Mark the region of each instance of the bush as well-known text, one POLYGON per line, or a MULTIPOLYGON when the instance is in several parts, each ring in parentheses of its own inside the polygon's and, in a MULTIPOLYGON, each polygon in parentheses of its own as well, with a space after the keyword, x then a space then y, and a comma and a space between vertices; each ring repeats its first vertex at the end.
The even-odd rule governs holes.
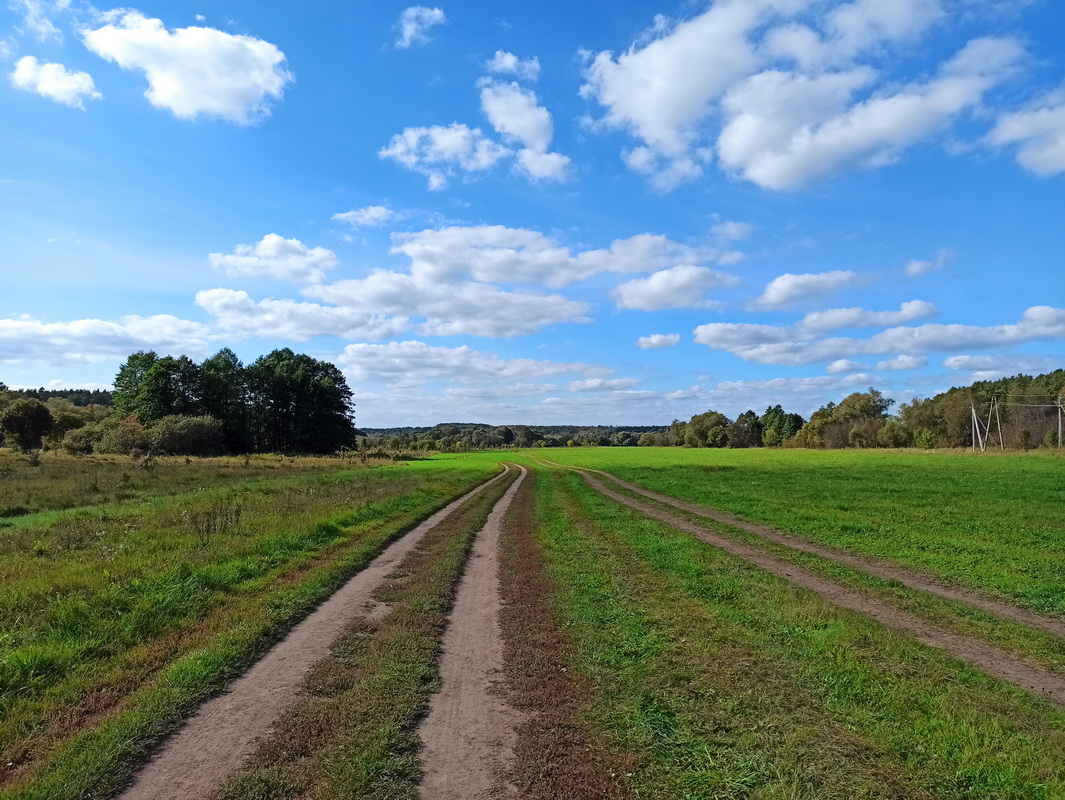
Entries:
POLYGON ((96 443, 99 438, 99 433, 96 427, 91 425, 67 431, 61 441, 60 446, 67 453, 73 455, 89 455, 93 453, 96 443))
POLYGON ((139 421, 136 416, 131 415, 107 426, 103 432, 95 448, 97 452, 104 453, 127 455, 135 450, 146 451, 150 448, 149 432, 139 421))
POLYGON ((927 428, 918 428, 913 435, 913 445, 918 448, 927 450, 935 448, 937 443, 937 438, 935 433, 931 430, 927 428))
POLYGON ((223 439, 222 422, 210 416, 190 416, 172 415, 161 418, 150 430, 150 444, 152 452, 173 455, 205 456, 218 455, 223 451, 223 439))

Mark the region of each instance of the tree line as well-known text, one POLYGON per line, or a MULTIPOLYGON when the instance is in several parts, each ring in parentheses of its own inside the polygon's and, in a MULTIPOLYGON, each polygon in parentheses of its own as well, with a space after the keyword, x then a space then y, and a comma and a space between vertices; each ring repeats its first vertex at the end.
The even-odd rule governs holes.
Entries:
POLYGON ((160 356, 153 351, 139 351, 129 356, 116 375, 111 408, 101 413, 98 406, 77 407, 68 399, 52 397, 45 401, 0 391, 0 425, 10 443, 26 452, 44 447, 61 447, 71 453, 145 453, 203 455, 262 452, 322 454, 353 446, 356 438, 352 392, 337 366, 283 347, 244 365, 228 347, 198 364, 186 356, 160 356))

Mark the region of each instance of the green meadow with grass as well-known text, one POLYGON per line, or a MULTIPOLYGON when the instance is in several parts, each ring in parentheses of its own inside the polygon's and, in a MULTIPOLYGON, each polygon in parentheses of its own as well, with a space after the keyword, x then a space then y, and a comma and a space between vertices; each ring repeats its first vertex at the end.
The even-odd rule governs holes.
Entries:
MULTIPOLYGON (((621 797, 680 798, 1065 798, 1065 711, 1058 705, 774 575, 595 491, 573 467, 601 470, 633 484, 848 552, 890 562, 1059 620, 1065 613, 1065 459, 1046 453, 977 455, 955 452, 580 447, 443 454, 419 458, 290 458, 154 459, 148 465, 125 458, 44 456, 39 467, 0 452, 0 635, 0 798, 112 797, 164 736, 399 534, 514 461, 537 474, 521 519, 522 552, 542 566, 550 654, 523 662, 539 676, 556 672, 572 682, 572 706, 540 718, 568 727, 566 736, 540 730, 536 742, 563 742, 576 730, 588 763, 538 747, 519 747, 515 771, 531 798, 621 797), (537 794, 535 777, 556 768, 549 793, 537 794)), ((415 796, 418 746, 412 730, 436 681, 433 664, 469 539, 502 486, 464 509, 413 555, 404 572, 425 577, 384 587, 379 598, 397 605, 388 620, 356 625, 308 679, 308 699, 218 796, 233 800, 263 797, 415 796)), ((702 519, 702 523, 950 631, 1065 676, 1065 643, 1052 633, 1033 629, 702 519)), ((515 613, 502 622, 510 658, 518 660, 523 632, 515 613)), ((521 564, 512 561, 504 573, 504 596, 521 598, 521 564)))

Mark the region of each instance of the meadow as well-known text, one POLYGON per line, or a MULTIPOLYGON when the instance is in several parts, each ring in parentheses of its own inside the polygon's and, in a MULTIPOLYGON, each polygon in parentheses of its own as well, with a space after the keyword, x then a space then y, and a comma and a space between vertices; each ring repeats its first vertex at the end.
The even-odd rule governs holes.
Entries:
MULTIPOLYGON (((501 555, 502 637, 507 661, 499 690, 521 714, 511 780, 526 798, 1065 798, 1065 700, 994 675, 972 659, 848 606, 840 597, 860 596, 980 654, 991 651, 1065 683, 1065 647, 1054 626, 1065 623, 1065 460, 1052 455, 590 447, 448 454, 410 461, 276 458, 159 461, 148 470, 126 459, 43 459, 39 469, 0 455, 0 503, 28 509, 0 519, 0 765, 0 798, 112 797, 160 739, 399 534, 513 461, 534 470, 505 524, 501 555), (599 470, 653 492, 767 526, 801 540, 897 567, 1042 616, 1044 630, 892 581, 635 494, 602 474, 595 478, 634 504, 611 499, 573 467, 599 470), (828 594, 798 585, 692 534, 705 528, 839 587, 828 594)), ((233 800, 292 797, 415 797, 419 744, 412 730, 437 685, 433 664, 471 538, 505 484, 467 504, 431 535, 378 593, 393 610, 386 619, 358 621, 307 679, 307 697, 216 796, 233 800)))

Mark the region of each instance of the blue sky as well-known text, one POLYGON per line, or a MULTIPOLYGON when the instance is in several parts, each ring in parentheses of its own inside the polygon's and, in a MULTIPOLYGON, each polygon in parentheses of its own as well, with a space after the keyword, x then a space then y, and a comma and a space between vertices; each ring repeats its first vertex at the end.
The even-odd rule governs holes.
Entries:
POLYGON ((1065 10, 1059 0, 744 0, 674 3, 461 3, 419 6, 388 2, 210 3, 146 2, 122 9, 71 0, 8 0, 0 15, 0 380, 11 386, 107 386, 127 354, 140 349, 202 358, 227 345, 248 361, 281 345, 335 361, 356 393, 358 424, 370 427, 441 422, 662 424, 713 408, 732 415, 778 403, 801 414, 873 385, 901 403, 977 379, 1065 367, 1065 10))

